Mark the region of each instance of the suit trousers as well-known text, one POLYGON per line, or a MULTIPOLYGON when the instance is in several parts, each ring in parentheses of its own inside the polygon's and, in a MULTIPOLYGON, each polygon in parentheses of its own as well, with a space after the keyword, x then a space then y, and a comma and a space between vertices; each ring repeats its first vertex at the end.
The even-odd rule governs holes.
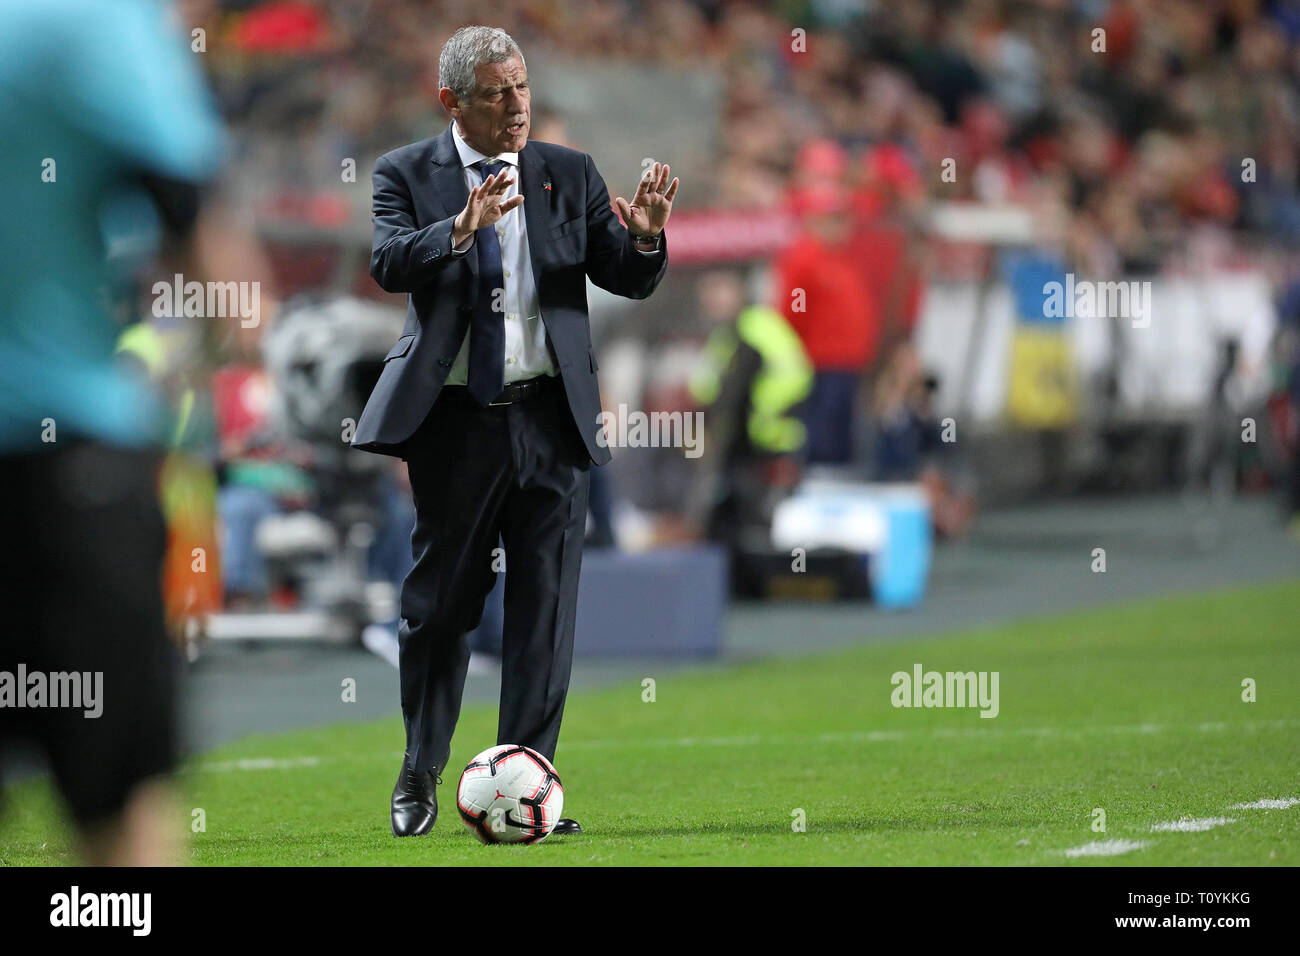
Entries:
POLYGON ((519 401, 484 408, 475 403, 465 388, 445 387, 408 445, 406 457, 416 513, 412 542, 414 565, 402 585, 399 635, 401 700, 406 733, 406 755, 413 770, 444 772, 460 708, 469 657, 466 635, 477 626, 499 569, 506 569, 500 705, 497 742, 527 745, 553 761, 570 677, 579 577, 588 501, 591 460, 570 413, 559 378, 519 401))

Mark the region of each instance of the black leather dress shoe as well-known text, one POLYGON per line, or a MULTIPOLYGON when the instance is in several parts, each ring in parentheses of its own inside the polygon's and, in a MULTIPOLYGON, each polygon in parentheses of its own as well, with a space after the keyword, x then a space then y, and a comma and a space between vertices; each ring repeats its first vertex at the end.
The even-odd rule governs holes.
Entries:
POLYGON ((551 834, 557 836, 579 835, 583 832, 579 823, 575 820, 567 818, 561 818, 557 823, 551 834))
POLYGON ((391 799, 391 823, 393 835, 399 837, 424 835, 430 831, 436 820, 438 811, 436 793, 436 787, 442 781, 435 771, 419 772, 412 770, 405 756, 391 799))

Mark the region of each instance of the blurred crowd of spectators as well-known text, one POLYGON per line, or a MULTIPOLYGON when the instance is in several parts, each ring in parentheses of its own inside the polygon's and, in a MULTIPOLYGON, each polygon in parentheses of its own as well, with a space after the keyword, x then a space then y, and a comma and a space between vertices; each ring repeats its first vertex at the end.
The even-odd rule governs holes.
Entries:
MULTIPOLYGON (((1300 86, 1300 4, 1294 0, 934 0, 752 3, 720 0, 502 0, 489 16, 528 51, 665 66, 716 63, 726 76, 721 155, 711 170, 715 182, 690 194, 724 205, 763 206, 785 202, 802 145, 825 137, 857 156, 885 143, 898 146, 885 163, 855 162, 844 167, 847 179, 912 174, 924 196, 1032 203, 1051 211, 1075 253, 1099 272, 1126 271, 1156 263, 1199 223, 1249 228, 1273 242, 1300 243, 1300 86), (956 161, 951 183, 939 176, 945 158, 956 161)), ((337 185, 339 157, 368 157, 433 132, 440 123, 435 104, 437 51, 455 27, 487 16, 480 3, 424 0, 185 0, 181 18, 223 38, 209 44, 208 60, 224 113, 233 123, 241 149, 271 183, 337 185)))

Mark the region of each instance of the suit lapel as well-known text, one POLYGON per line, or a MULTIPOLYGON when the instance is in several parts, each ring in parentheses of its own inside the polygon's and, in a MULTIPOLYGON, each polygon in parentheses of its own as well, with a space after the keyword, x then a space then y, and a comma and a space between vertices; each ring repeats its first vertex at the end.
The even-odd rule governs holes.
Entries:
POLYGON ((519 154, 521 183, 520 188, 525 200, 523 206, 527 230, 530 258, 535 279, 540 282, 541 272, 539 250, 544 253, 549 236, 551 213, 550 204, 552 193, 543 188, 543 183, 549 180, 546 164, 540 153, 526 144, 519 154))
MULTIPOLYGON (((466 186, 464 170, 453 140, 450 126, 435 139, 432 162, 436 166, 432 179, 436 200, 442 208, 443 216, 455 216, 464 208, 468 200, 468 190, 466 186)), ((477 289, 477 255, 471 253, 463 257, 474 279, 470 284, 470 289, 477 289)))

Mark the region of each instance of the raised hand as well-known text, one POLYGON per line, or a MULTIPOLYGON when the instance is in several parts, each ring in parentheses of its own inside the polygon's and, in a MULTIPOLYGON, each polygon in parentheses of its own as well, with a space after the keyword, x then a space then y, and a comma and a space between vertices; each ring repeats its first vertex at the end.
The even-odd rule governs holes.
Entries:
POLYGON ((524 203, 524 195, 518 195, 503 202, 502 198, 506 190, 514 181, 504 169, 498 173, 490 176, 482 183, 471 190, 465 207, 457 216, 453 224, 453 245, 459 245, 471 234, 482 228, 494 225, 507 213, 524 203))
POLYGON ((615 198, 614 202, 629 231, 637 238, 658 236, 666 225, 679 184, 678 178, 669 179, 671 173, 669 165, 656 162, 641 179, 631 202, 620 196, 615 198))

